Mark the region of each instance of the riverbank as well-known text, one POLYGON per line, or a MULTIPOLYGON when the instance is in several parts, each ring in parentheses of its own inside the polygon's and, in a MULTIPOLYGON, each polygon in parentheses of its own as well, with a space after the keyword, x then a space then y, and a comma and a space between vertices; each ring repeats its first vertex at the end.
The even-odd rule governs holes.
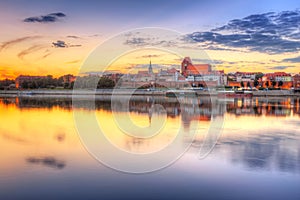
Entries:
MULTIPOLYGON (((97 96, 111 96, 112 94, 117 95, 121 95, 128 96, 126 95, 143 96, 164 96, 171 91, 165 90, 156 90, 152 91, 142 90, 135 90, 132 95, 133 90, 125 89, 114 89, 116 90, 108 89, 99 89, 95 91, 93 90, 75 90, 77 91, 69 90, 52 90, 48 89, 44 90, 37 89, 39 90, 4 90, 0 91, 0 96, 9 96, 13 97, 22 96, 59 96, 72 97, 73 95, 80 96, 94 95, 97 96)), ((300 93, 295 93, 291 91, 287 90, 270 90, 268 91, 253 91, 253 96, 256 97, 300 97, 300 93)), ((218 91, 207 91, 199 90, 195 91, 191 90, 171 90, 178 95, 185 96, 195 95, 200 96, 216 96, 218 91)))

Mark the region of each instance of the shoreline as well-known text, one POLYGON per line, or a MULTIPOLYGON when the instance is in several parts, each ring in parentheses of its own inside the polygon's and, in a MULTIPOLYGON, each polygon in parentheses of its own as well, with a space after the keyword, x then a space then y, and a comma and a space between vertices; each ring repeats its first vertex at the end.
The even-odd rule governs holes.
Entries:
MULTIPOLYGON (((99 89, 95 91, 93 90, 75 90, 77 91, 69 90, 42 90, 38 89, 36 90, 4 90, 0 91, 0 97, 10 96, 12 97, 33 96, 62 96, 66 97, 79 96, 89 96, 93 95, 98 96, 110 96, 113 94, 115 95, 126 96, 130 95, 135 96, 166 96, 167 92, 170 92, 170 90, 157 90, 153 91, 141 90, 135 90, 132 95, 132 90, 128 89, 119 89, 115 90, 111 89, 99 89)), ((300 93, 294 93, 288 90, 270 90, 268 91, 253 91, 253 97, 300 97, 300 93)), ((183 96, 189 96, 195 94, 198 96, 217 96, 217 91, 204 91, 182 90, 173 90, 171 91, 183 96)))

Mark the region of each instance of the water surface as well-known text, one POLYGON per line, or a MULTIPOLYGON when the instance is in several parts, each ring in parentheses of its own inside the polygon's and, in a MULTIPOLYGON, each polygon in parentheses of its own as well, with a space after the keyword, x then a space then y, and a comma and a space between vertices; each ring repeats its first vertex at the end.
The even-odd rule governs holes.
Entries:
MULTIPOLYGON (((191 106, 181 107, 179 102, 174 98, 147 97, 132 99, 129 105, 131 118, 138 126, 147 126, 156 118, 162 117, 152 113, 153 104, 161 104, 165 109, 166 118, 165 131, 160 135, 150 139, 138 139, 123 134, 116 128, 109 125, 114 123, 109 98, 100 97, 96 102, 95 110, 85 106, 84 99, 79 109, 86 114, 96 113, 98 120, 107 124, 106 129, 107 137, 120 148, 135 153, 145 153, 157 150, 172 142, 176 129, 182 126, 188 135, 182 142, 187 142, 190 138, 188 134, 194 123, 199 124, 196 136, 191 147, 177 162, 166 168, 155 172, 137 175, 127 174, 113 170, 101 164, 88 153, 81 142, 75 127, 72 109, 72 100, 67 98, 17 97, 17 98, 0 98, 0 144, 1 148, 0 159, 0 199, 64 199, 68 198, 77 199, 168 199, 172 198, 197 199, 300 199, 300 119, 300 109, 299 98, 280 98, 266 99, 260 98, 246 99, 216 100, 216 106, 212 107, 211 100, 206 98, 198 98, 197 109, 191 106), (225 118, 222 133, 214 149, 205 159, 200 160, 196 157, 212 119, 220 116, 225 118)), ((118 114, 124 114, 121 108, 118 114)))

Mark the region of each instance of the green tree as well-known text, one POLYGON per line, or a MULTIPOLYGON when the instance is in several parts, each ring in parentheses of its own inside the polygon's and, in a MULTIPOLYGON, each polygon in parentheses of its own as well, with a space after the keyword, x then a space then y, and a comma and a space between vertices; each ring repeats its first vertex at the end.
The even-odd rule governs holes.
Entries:
POLYGON ((256 78, 254 81, 254 87, 257 87, 259 84, 259 82, 256 78))
POLYGON ((262 73, 257 73, 255 76, 255 80, 258 80, 264 76, 264 74, 262 73))
POLYGON ((251 85, 249 81, 247 83, 247 87, 250 88, 251 88, 251 85))
POLYGON ((240 84, 243 89, 244 87, 244 82, 242 80, 240 84))
POLYGON ((114 88, 115 84, 113 80, 107 77, 103 76, 104 77, 101 77, 98 83, 97 88, 114 88))
POLYGON ((269 85, 269 81, 268 80, 265 84, 265 85, 268 89, 269 85))
POLYGON ((29 87, 29 82, 28 81, 24 81, 20 84, 21 88, 25 89, 28 89, 29 87))

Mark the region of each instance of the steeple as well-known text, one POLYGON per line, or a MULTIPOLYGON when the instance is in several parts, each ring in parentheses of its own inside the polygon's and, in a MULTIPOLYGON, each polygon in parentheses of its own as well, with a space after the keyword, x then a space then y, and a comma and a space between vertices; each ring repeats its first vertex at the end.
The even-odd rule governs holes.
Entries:
POLYGON ((148 68, 148 72, 149 74, 153 74, 153 71, 151 61, 151 55, 150 58, 150 64, 148 68))

